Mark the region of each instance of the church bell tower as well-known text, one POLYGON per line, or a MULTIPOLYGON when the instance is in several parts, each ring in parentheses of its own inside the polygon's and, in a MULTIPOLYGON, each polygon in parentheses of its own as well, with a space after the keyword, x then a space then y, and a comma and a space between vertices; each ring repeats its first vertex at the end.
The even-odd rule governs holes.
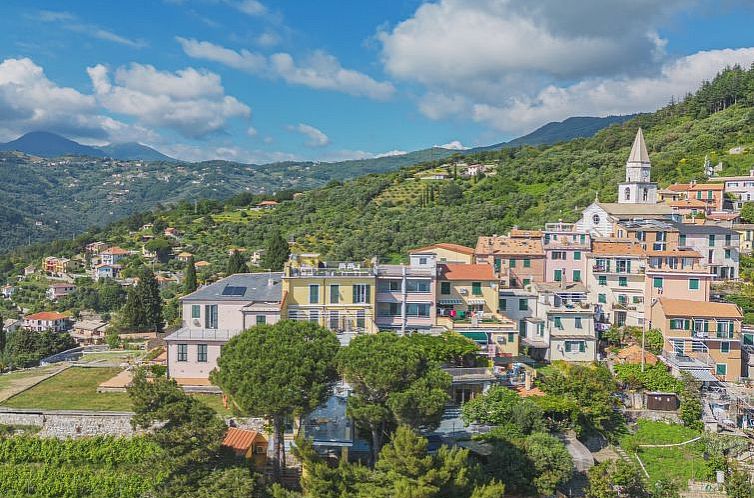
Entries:
POLYGON ((626 163, 626 181, 618 184, 618 203, 627 204, 653 204, 657 202, 657 184, 652 182, 650 175, 651 165, 644 139, 642 129, 639 128, 636 135, 629 157, 626 163))

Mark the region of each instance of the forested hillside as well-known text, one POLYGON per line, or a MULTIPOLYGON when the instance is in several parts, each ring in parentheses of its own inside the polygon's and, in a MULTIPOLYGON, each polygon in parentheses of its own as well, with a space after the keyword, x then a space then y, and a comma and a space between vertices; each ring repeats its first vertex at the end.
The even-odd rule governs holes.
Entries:
POLYGON ((580 210, 594 200, 596 194, 602 201, 616 201, 616 184, 623 177, 625 161, 638 126, 643 127, 653 167, 651 176, 663 186, 675 181, 702 180, 705 156, 724 165, 723 174, 743 173, 754 167, 754 71, 735 68, 722 72, 713 82, 704 83, 698 92, 660 110, 602 130, 590 138, 577 139, 552 146, 528 146, 477 153, 466 158, 466 162, 477 161, 495 166, 489 174, 465 179, 453 168, 445 168, 450 177, 445 180, 420 180, 421 173, 440 168, 446 161, 432 161, 391 173, 369 175, 345 182, 331 181, 327 186, 304 193, 272 210, 263 212, 238 211, 254 199, 239 197, 228 203, 181 204, 177 207, 125 220, 100 233, 90 233, 78 240, 35 247, 17 252, 3 263, 5 272, 33 255, 59 252, 90 240, 101 239, 128 245, 134 241, 127 231, 143 221, 156 218, 185 232, 182 245, 196 253, 197 259, 206 259, 218 265, 227 258, 227 247, 261 248, 268 235, 279 229, 287 239, 294 239, 299 249, 321 252, 335 259, 360 259, 377 255, 385 259, 396 259, 410 247, 432 242, 445 241, 473 245, 479 234, 503 233, 515 225, 534 227, 548 221, 577 219, 580 210), (730 147, 744 146, 744 154, 727 154, 730 147))

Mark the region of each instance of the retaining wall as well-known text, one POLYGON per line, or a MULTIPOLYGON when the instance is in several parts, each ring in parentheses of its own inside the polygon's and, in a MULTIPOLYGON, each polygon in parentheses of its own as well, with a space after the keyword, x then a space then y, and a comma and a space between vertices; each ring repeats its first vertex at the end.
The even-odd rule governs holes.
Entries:
POLYGON ((64 438, 103 435, 128 436, 137 433, 132 428, 130 422, 133 414, 129 412, 100 412, 78 411, 46 411, 26 409, 0 409, 0 425, 25 425, 41 427, 40 436, 64 438))

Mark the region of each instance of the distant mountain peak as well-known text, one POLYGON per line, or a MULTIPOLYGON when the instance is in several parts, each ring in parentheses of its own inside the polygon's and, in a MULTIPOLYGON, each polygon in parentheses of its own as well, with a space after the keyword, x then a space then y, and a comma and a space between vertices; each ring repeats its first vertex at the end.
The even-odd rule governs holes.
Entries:
POLYGON ((55 157, 71 155, 100 158, 109 157, 121 160, 134 160, 173 161, 176 160, 159 152, 147 146, 134 142, 114 144, 103 146, 91 146, 85 145, 48 131, 39 130, 29 132, 16 139, 6 143, 0 143, 0 151, 16 151, 31 155, 43 157, 55 157))

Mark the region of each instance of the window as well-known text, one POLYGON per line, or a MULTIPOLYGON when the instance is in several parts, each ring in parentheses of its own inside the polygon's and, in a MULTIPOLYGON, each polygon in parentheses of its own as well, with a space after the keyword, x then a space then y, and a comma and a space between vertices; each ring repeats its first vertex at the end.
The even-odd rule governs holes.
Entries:
POLYGON ((745 333, 744 335, 743 333, 743 344, 746 345, 754 345, 754 334, 749 333, 745 333))
POLYGON ((530 268, 531 266, 531 261, 529 258, 525 258, 523 261, 523 267, 526 268, 530 268))
POLYGON ((624 191, 624 197, 626 201, 630 200, 631 196, 630 188, 628 187, 626 187, 624 191))
POLYGON ((529 278, 524 278, 522 281, 522 286, 524 286, 524 287, 530 284, 531 283, 531 279, 529 278))
POLYGON ((191 308, 191 317, 197 319, 195 318, 200 318, 200 311, 201 309, 200 305, 192 305, 191 308))
POLYGON ((312 304, 317 304, 319 301, 319 285, 315 284, 311 284, 310 286, 309 284, 309 303, 312 304))
POLYGON ((256 324, 259 325, 263 325, 267 323, 267 319, 266 315, 257 315, 256 318, 256 324))
POLYGON ((422 266, 427 264, 427 258, 425 257, 420 257, 419 260, 419 264, 422 265, 422 266))
POLYGON ((513 343, 515 339, 515 335, 513 332, 509 332, 508 335, 508 343, 513 343))
POLYGON ((731 257, 731 250, 729 249, 725 249, 724 251, 724 255, 725 259, 730 259, 731 257))
POLYGON ((671 319, 670 322, 670 326, 671 330, 684 330, 684 320, 682 319, 671 319))
POLYGON ((653 288, 659 289, 663 288, 664 280, 662 277, 654 277, 653 280, 653 288))
POLYGON ((498 306, 499 310, 504 311, 507 309, 507 300, 504 298, 500 298, 499 300, 499 304, 498 306))
POLYGON ((451 292, 451 287, 450 282, 441 282, 441 294, 445 295, 449 295, 451 292))
POLYGON ((319 310, 310 310, 309 313, 308 321, 314 323, 319 323, 319 316, 320 318, 319 310))
POLYGON ((725 237, 725 244, 726 246, 730 246, 732 241, 732 237, 730 234, 726 234, 725 237))
POLYGON ((358 310, 356 316, 356 323, 357 329, 361 330, 365 329, 366 323, 366 318, 365 311, 363 310, 358 310))
POLYGON ((598 295, 598 303, 602 304, 606 304, 607 300, 606 298, 606 294, 602 293, 601 293, 599 294, 598 295))
POLYGON ((708 245, 711 247, 715 245, 715 236, 714 234, 710 234, 708 237, 708 245))
POLYGON ((648 190, 649 189, 645 188, 643 190, 643 201, 647 201, 648 199, 648 190))
POLYGON ((690 280, 689 278, 688 286, 689 290, 698 290, 699 288, 699 279, 697 278, 691 278, 690 280))
POLYGON ((217 305, 205 305, 205 328, 210 329, 218 329, 218 309, 217 305))
POLYGON ((331 285, 330 286, 330 303, 333 304, 338 304, 340 300, 340 296, 339 285, 337 284, 333 284, 331 285))
POLYGON ((575 328, 579 329, 583 328, 582 323, 582 318, 580 317, 575 317, 575 328))
POLYGON ((723 364, 716 364, 716 375, 721 376, 725 376, 727 373, 727 364, 721 363, 723 364))
POLYGON ((520 298, 518 303, 519 305, 518 307, 519 311, 528 311, 528 300, 524 298, 520 298))
POLYGON ((558 269, 557 269, 555 270, 554 271, 554 281, 558 282, 562 281, 562 270, 558 269))
POLYGON ((626 295, 624 294, 619 294, 617 297, 618 303, 623 305, 627 304, 628 300, 626 295))
POLYGON ((197 347, 197 362, 204 363, 208 362, 207 357, 207 351, 208 347, 207 344, 198 344, 197 347))
POLYGON ((726 341, 721 341, 720 344, 720 349, 721 353, 729 353, 730 351, 730 342, 726 341))
POLYGON ((472 295, 476 296, 480 296, 482 295, 482 291, 481 282, 472 282, 472 295))
POLYGON ((572 352, 585 352, 585 341, 565 341, 565 352, 569 353, 572 352))
POLYGON ((353 303, 358 304, 364 304, 370 302, 370 285, 366 284, 356 284, 352 286, 353 298, 353 303))
POLYGON ((562 321, 561 317, 554 317, 553 320, 554 327, 560 330, 564 329, 563 328, 562 321))
POLYGON ((407 303, 406 308, 406 312, 407 316, 418 317, 428 317, 430 313, 430 305, 427 303, 407 303))
POLYGON ((685 234, 681 234, 680 236, 679 234, 679 245, 681 246, 685 246, 686 244, 686 236, 685 234))
POLYGON ((379 284, 379 291, 384 292, 390 292, 401 291, 401 280, 382 280, 379 284))
POLYGON ((519 333, 520 335, 525 337, 526 335, 527 326, 526 325, 526 320, 522 319, 520 320, 519 321, 519 333))
POLYGON ((581 251, 574 251, 573 255, 573 259, 579 261, 577 260, 581 260, 581 251))
POLYGON ((603 275, 599 275, 601 276, 598 276, 598 284, 601 286, 606 286, 607 284, 607 276, 603 275))
POLYGON ((184 362, 188 361, 188 345, 186 344, 178 344, 177 347, 177 361, 180 362, 184 362))
POLYGON ((632 299, 632 303, 634 304, 638 304, 643 303, 643 296, 633 296, 632 299))
POLYGON ((600 216, 598 214, 594 214, 592 218, 592 221, 594 225, 599 225, 601 220, 600 216))
POLYGON ((619 277, 619 281, 618 283, 620 287, 627 287, 627 277, 619 277))
POLYGON ((580 282, 581 280, 581 271, 579 270, 573 270, 573 281, 576 282, 580 282))
POLYGON ((514 259, 510 259, 509 262, 509 267, 511 268, 515 268, 516 266, 516 260, 514 259))
POLYGON ((580 234, 580 242, 581 244, 585 244, 586 242, 586 235, 584 234, 580 234))
POLYGON ((430 293, 430 281, 426 280, 407 280, 406 284, 406 288, 407 292, 422 293, 430 293))

